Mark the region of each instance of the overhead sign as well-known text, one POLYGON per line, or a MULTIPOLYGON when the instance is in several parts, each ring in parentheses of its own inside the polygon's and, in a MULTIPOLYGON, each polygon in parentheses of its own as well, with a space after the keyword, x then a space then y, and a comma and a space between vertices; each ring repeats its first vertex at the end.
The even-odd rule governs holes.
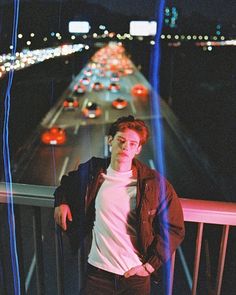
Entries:
POLYGON ((156 35, 157 28, 157 24, 156 21, 131 21, 130 24, 130 35, 135 36, 152 36, 156 35))
POLYGON ((89 22, 85 21, 70 21, 69 24, 69 32, 72 33, 88 33, 90 29, 90 27, 89 22))

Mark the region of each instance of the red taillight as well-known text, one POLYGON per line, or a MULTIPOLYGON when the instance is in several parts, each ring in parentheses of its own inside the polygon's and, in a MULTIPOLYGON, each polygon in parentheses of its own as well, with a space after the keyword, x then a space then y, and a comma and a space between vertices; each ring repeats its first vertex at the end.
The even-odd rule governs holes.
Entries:
POLYGON ((42 137, 43 140, 48 141, 52 138, 47 134, 44 134, 42 137))
POLYGON ((63 105, 64 107, 68 107, 68 105, 69 105, 67 101, 64 101, 63 105))

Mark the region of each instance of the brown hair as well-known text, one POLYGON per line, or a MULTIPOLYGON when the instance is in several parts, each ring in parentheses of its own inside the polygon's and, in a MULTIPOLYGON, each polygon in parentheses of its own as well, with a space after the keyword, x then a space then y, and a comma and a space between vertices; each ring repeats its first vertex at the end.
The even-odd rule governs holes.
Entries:
POLYGON ((129 129, 133 130, 138 133, 138 134, 140 138, 140 144, 143 145, 146 143, 149 137, 149 130, 144 121, 140 120, 141 119, 136 119, 131 115, 127 116, 124 116, 119 118, 111 125, 109 130, 108 135, 114 137, 117 132, 120 131, 124 131, 125 129, 129 129))

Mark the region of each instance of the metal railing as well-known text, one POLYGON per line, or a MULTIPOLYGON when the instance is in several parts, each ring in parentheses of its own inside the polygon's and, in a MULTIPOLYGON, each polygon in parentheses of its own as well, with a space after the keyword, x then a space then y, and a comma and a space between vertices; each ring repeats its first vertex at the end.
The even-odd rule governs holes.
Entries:
MULTIPOLYGON (((236 203, 231 203, 215 201, 197 200, 180 198, 184 214, 184 218, 185 222, 197 224, 198 228, 196 238, 195 253, 193 275, 190 294, 196 295, 198 283, 200 259, 202 245, 203 231, 205 224, 222 225, 222 230, 216 280, 215 286, 211 292, 215 295, 220 295, 221 291, 223 276, 229 230, 230 226, 236 226, 236 203)), ((44 186, 13 183, 12 187, 14 204, 17 208, 18 205, 30 206, 34 209, 32 210, 33 220, 33 234, 35 257, 35 263, 37 290, 37 294, 45 294, 44 281, 44 272, 43 253, 42 248, 43 242, 41 226, 41 208, 53 208, 54 204, 53 192, 55 188, 51 186, 44 186)), ((56 257, 57 287, 57 295, 65 294, 64 289, 64 273, 62 255, 63 250, 61 232, 55 229, 56 257)), ((8 201, 8 197, 6 191, 5 183, 0 183, 0 206, 6 205, 8 201)), ((168 295, 172 295, 172 288, 174 279, 175 253, 172 257, 171 275, 169 275, 171 282, 171 287, 168 292, 168 295)), ((25 277, 23 272, 21 278, 21 295, 27 294, 25 287, 25 277)), ((19 264, 23 263, 23 259, 21 251, 22 245, 18 245, 19 264)), ((17 243, 21 243, 21 239, 17 239, 17 243)), ((19 217, 18 214, 14 214, 16 219, 19 217)), ((20 264, 20 270, 23 270, 23 266, 20 264)))

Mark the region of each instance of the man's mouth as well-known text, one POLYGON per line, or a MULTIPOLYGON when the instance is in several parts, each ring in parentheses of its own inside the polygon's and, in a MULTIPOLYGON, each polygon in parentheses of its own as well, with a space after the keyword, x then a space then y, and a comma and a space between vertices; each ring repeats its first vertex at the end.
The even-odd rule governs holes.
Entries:
POLYGON ((120 152, 119 155, 123 156, 127 156, 128 158, 128 154, 124 152, 120 152))

